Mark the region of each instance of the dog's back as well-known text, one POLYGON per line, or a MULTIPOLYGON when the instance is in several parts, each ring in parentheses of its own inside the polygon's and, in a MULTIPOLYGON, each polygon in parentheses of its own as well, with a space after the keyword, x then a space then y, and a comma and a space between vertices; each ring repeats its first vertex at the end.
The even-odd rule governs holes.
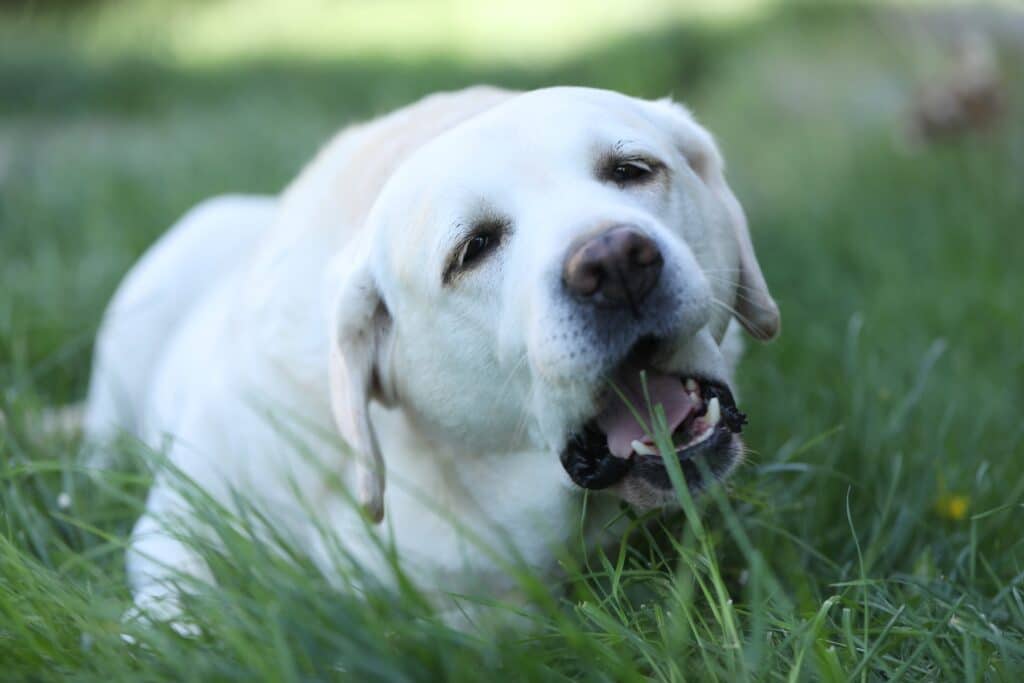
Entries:
POLYGON ((100 444, 117 433, 140 435, 140 423, 152 377, 176 330, 199 300, 245 260, 261 234, 273 221, 277 203, 274 197, 233 195, 214 198, 201 203, 191 210, 145 254, 121 283, 106 312, 97 342, 84 422, 85 433, 91 442, 100 444))

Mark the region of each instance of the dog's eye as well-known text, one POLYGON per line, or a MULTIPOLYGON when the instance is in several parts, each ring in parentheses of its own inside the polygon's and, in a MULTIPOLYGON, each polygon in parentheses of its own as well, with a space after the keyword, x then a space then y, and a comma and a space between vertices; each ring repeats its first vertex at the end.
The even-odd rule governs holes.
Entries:
POLYGON ((448 284, 460 273, 474 267, 495 250, 502 240, 505 233, 505 225, 497 223, 493 225, 489 223, 481 226, 455 249, 446 266, 442 278, 443 284, 448 284))
POLYGON ((494 236, 486 233, 474 235, 466 244, 461 257, 460 264, 463 267, 470 265, 475 261, 481 258, 497 241, 494 236))
POLYGON ((641 160, 618 161, 611 169, 609 174, 611 179, 615 182, 621 184, 629 184, 643 181, 653 173, 653 169, 651 165, 641 160))

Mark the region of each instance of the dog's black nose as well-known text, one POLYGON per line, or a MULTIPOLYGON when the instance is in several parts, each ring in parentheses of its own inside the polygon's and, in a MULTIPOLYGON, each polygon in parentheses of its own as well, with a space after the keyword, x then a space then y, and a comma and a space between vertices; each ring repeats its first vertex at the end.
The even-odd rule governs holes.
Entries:
POLYGON ((583 241, 572 248, 565 261, 563 269, 563 280, 568 291, 578 298, 602 307, 636 307, 655 286, 663 268, 663 255, 654 240, 630 226, 618 226, 583 241))

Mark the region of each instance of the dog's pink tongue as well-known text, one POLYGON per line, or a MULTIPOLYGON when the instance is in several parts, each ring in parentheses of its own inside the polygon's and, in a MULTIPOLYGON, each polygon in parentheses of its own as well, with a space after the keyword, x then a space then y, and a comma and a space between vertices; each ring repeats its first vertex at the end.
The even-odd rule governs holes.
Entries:
MULTIPOLYGON (((633 415, 634 410, 650 428, 651 421, 638 368, 625 368, 615 379, 616 386, 629 402, 629 407, 615 391, 608 406, 597 418, 597 424, 606 435, 610 452, 617 457, 628 458, 632 452, 632 441, 637 440, 643 441, 649 435, 633 415)), ((697 402, 685 391, 683 383, 678 377, 648 371, 646 373, 646 387, 651 406, 663 405, 669 430, 674 432, 697 406, 697 402)))

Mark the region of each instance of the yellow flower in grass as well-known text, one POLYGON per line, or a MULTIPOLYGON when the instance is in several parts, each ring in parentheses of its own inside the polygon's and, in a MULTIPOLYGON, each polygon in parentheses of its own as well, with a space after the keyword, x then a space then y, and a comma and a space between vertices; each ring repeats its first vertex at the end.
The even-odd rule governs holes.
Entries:
POLYGON ((935 504, 935 511, 941 517, 951 521, 962 521, 967 515, 970 501, 967 496, 949 493, 940 495, 935 504))

